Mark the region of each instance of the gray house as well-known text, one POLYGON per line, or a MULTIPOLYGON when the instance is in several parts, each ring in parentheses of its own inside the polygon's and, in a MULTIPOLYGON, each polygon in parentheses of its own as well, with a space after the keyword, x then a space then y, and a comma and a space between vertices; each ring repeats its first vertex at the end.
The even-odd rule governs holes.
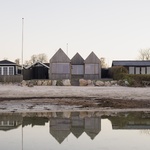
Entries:
POLYGON ((74 85, 79 85, 79 80, 80 78, 84 78, 84 60, 79 53, 76 53, 72 59, 71 60, 71 84, 74 85))
POLYGON ((59 49, 50 60, 50 66, 49 75, 49 79, 54 80, 67 79, 71 79, 71 61, 68 56, 64 53, 62 49, 59 49))
POLYGON ((93 53, 95 52, 91 52, 91 54, 86 58, 84 62, 85 66, 85 71, 84 78, 87 79, 100 79, 101 77, 101 68, 100 59, 93 53))
POLYGON ((113 61, 112 63, 112 67, 115 66, 123 66, 128 69, 129 74, 150 74, 150 60, 146 61, 145 60, 141 61, 140 60, 136 61, 132 61, 133 60, 129 61, 113 61))

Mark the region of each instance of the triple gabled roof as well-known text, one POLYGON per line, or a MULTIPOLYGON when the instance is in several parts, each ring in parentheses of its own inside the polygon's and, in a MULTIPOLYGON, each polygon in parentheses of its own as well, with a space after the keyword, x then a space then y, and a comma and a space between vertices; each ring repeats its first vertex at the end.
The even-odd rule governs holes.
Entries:
POLYGON ((62 49, 60 48, 53 56, 50 60, 50 63, 70 63, 71 61, 68 56, 64 53, 62 49))

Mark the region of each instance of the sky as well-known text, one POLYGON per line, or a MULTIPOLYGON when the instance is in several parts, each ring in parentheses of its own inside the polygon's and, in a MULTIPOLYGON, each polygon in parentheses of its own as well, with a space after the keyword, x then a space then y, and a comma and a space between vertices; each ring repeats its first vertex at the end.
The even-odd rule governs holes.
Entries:
POLYGON ((18 58, 22 60, 22 34, 23 36, 23 61, 31 59, 31 55, 43 53, 47 55, 49 60, 60 47, 68 55, 70 59, 78 52, 85 60, 92 51, 100 58, 104 56, 107 64, 111 65, 112 60, 134 60, 138 58, 140 49, 150 48, 150 0, 0 0, 0 60, 7 58, 8 60, 13 61, 18 58), (23 17, 25 21, 21 21, 23 17), (23 35, 22 32, 22 26, 23 28, 23 35))

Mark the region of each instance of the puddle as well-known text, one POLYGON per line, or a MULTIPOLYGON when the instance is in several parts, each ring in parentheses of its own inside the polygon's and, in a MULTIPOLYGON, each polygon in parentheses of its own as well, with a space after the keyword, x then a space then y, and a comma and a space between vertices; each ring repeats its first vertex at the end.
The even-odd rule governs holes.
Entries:
POLYGON ((78 111, 76 112, 67 111, 63 112, 41 112, 27 113, 29 112, 21 113, 0 113, 0 139, 1 149, 6 150, 14 150, 18 149, 23 150, 34 150, 32 149, 40 150, 42 149, 47 150, 51 149, 56 150, 68 150, 72 149, 75 150, 79 149, 96 150, 107 150, 111 149, 120 150, 120 149, 125 150, 134 150, 132 149, 140 150, 144 148, 144 150, 149 150, 150 148, 149 141, 150 143, 150 112, 116 112, 112 113, 97 111, 94 112, 90 111, 78 111))

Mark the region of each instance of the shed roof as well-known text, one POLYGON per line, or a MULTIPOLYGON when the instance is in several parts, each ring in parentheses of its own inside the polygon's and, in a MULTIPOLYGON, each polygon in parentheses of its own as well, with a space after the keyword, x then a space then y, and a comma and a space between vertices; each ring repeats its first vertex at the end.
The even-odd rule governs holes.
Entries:
POLYGON ((61 48, 53 55, 54 56, 50 59, 50 63, 53 63, 51 62, 56 63, 70 63, 70 59, 69 58, 64 52, 61 48))
POLYGON ((112 66, 150 66, 150 60, 144 61, 146 60, 132 60, 126 61, 128 60, 123 61, 120 61, 116 60, 112 62, 112 66))
POLYGON ((84 64, 84 60, 79 53, 76 53, 72 59, 71 60, 71 64, 74 65, 83 65, 84 64))
POLYGON ((91 63, 95 64, 99 64, 100 63, 100 59, 96 56, 94 52, 91 52, 89 56, 86 58, 84 62, 88 64, 91 63))
POLYGON ((47 64, 49 63, 43 63, 39 61, 36 62, 31 65, 25 68, 28 69, 38 64, 39 64, 49 69, 49 66, 47 64))
POLYGON ((0 65, 15 65, 17 64, 8 60, 2 60, 1 62, 0 60, 0 65))

